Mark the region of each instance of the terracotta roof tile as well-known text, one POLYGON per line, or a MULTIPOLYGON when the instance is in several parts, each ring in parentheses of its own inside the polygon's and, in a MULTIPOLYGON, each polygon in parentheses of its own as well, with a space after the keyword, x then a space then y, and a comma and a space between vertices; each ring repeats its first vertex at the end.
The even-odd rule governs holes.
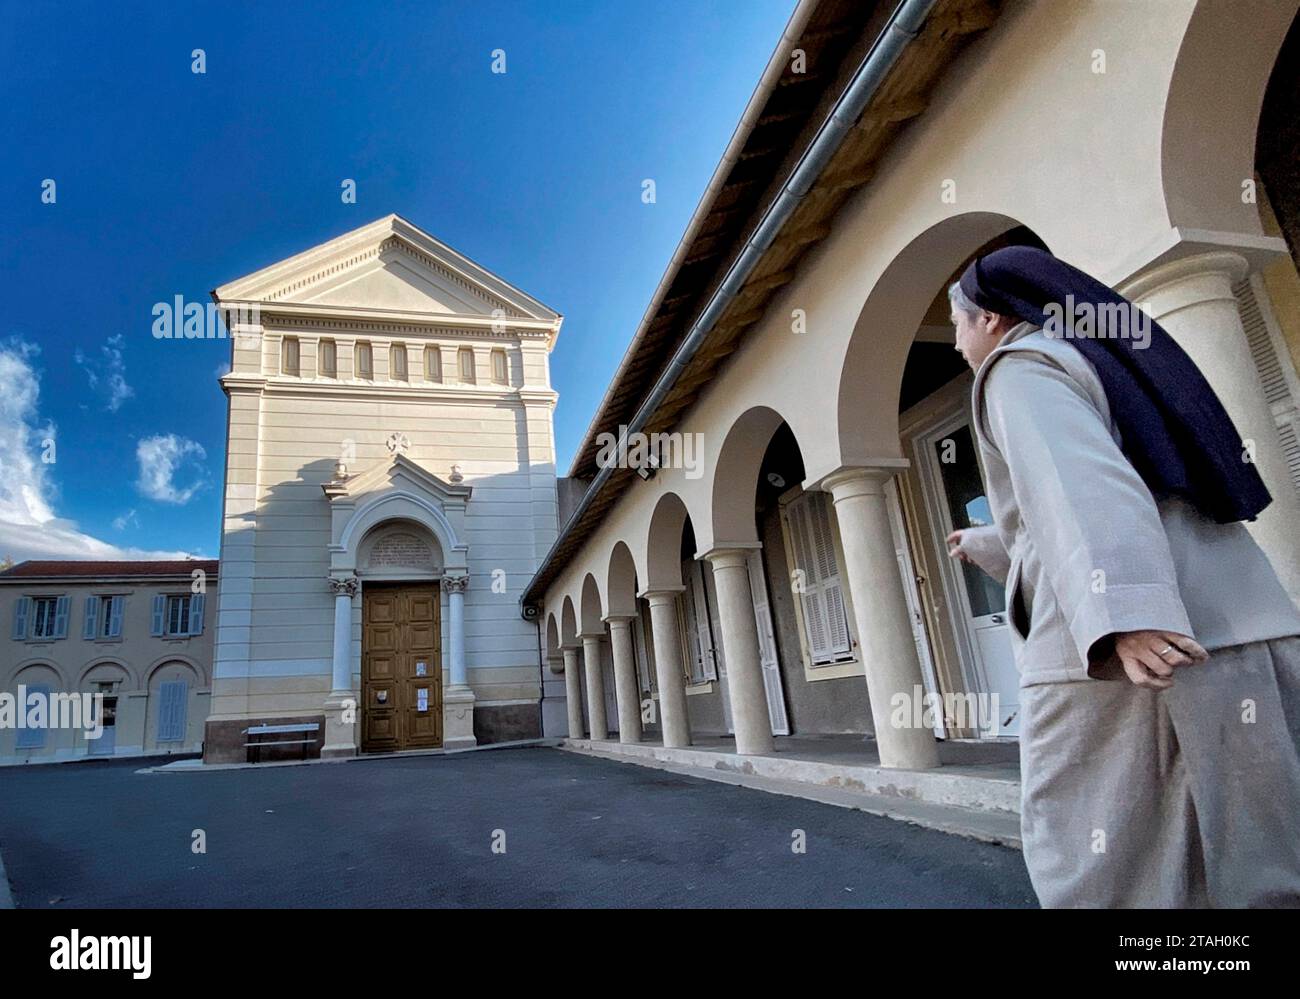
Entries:
POLYGON ((0 573, 0 580, 17 579, 80 577, 93 578, 111 576, 163 576, 190 575, 196 568, 213 575, 218 573, 219 560, 193 560, 134 561, 86 561, 30 560, 19 563, 0 573))

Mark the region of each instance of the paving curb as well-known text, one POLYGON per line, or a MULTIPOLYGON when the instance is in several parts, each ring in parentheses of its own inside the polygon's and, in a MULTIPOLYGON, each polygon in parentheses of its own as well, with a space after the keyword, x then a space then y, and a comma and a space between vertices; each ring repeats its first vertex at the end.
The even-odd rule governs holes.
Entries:
POLYGON ((558 748, 563 740, 556 738, 511 741, 456 749, 435 749, 376 754, 359 754, 355 756, 323 759, 292 760, 257 763, 203 764, 200 759, 190 759, 153 767, 142 768, 134 772, 141 774, 213 773, 246 770, 265 770, 275 768, 340 764, 414 758, 434 758, 456 756, 469 753, 539 747, 558 748))
POLYGON ((1018 850, 1022 849, 1019 816, 1010 813, 987 811, 879 795, 757 775, 671 763, 647 757, 636 757, 592 749, 563 742, 558 748, 564 751, 630 765, 662 770, 672 773, 844 807, 946 833, 1018 850))

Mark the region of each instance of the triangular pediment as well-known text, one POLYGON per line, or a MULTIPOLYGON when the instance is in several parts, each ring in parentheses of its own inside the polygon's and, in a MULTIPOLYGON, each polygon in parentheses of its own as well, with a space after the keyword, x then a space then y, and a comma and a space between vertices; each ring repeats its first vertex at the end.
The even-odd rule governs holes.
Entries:
POLYGON ((361 499, 396 490, 421 495, 441 506, 452 504, 464 504, 472 494, 472 487, 447 481, 424 468, 404 454, 398 453, 390 461, 378 463, 362 473, 326 483, 321 487, 331 500, 357 501, 361 499))
POLYGON ((338 312, 344 311, 445 318, 464 317, 475 319, 505 317, 554 323, 560 318, 557 313, 398 216, 391 215, 221 287, 214 294, 219 301, 303 306, 304 311, 338 312))

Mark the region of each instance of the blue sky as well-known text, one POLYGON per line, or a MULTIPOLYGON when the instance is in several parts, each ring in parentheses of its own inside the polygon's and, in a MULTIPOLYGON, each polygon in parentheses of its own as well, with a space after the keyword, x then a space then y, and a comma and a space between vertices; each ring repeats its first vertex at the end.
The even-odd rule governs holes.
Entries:
POLYGON ((207 302, 209 289, 394 211, 566 315, 552 365, 560 471, 564 472, 794 6, 792 0, 657 2, 230 4, 0 4, 0 131, 7 139, 0 163, 0 265, 7 305, 0 329, 0 557, 133 558, 164 552, 218 554, 226 402, 216 380, 228 359, 229 341, 162 341, 151 337, 152 304, 175 298, 207 302), (357 180, 357 204, 341 203, 342 179, 357 180), (507 73, 491 73, 492 50, 505 50, 507 73), (640 200, 645 177, 656 182, 656 204, 640 200), (206 74, 190 71, 195 48, 205 50, 206 74), (54 179, 55 203, 42 203, 42 183, 54 179))

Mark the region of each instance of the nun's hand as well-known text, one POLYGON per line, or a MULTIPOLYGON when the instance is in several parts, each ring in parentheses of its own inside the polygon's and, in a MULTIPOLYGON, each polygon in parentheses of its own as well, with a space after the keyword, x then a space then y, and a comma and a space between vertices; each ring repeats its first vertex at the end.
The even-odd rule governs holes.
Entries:
POLYGON ((963 529, 958 529, 951 532, 945 540, 948 547, 948 554, 950 558, 955 558, 967 563, 976 564, 970 554, 963 546, 963 529))
POLYGON ((1175 668, 1206 661, 1210 654, 1192 638, 1176 633, 1157 630, 1143 630, 1115 634, 1114 647, 1130 680, 1137 686, 1155 690, 1163 690, 1172 686, 1175 668))

